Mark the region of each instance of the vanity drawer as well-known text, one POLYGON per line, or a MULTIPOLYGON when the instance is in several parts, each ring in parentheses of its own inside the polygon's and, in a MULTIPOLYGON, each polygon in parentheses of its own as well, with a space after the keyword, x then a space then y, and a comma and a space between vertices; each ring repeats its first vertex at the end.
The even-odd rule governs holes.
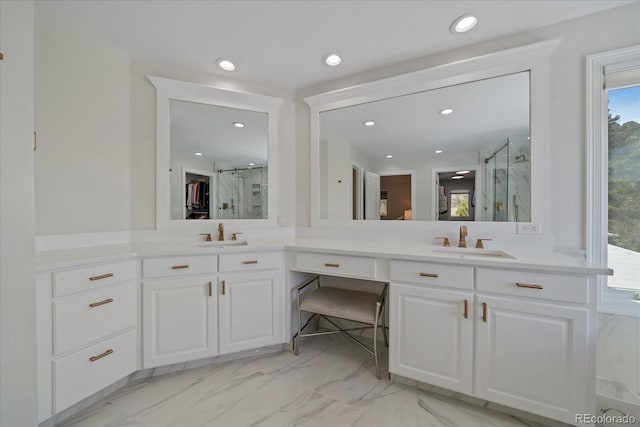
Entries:
POLYGON ((149 278, 169 277, 196 274, 208 274, 217 272, 217 255, 208 255, 204 256, 167 257, 159 258, 149 258, 143 259, 143 277, 149 278))
POLYGON ((529 297, 586 304, 588 300, 588 286, 587 279, 583 277, 558 275, 551 274, 480 268, 476 268, 476 290, 524 297, 529 297))
POLYGON ((131 330, 54 361, 53 365, 55 413, 59 412, 64 409, 115 382, 136 370, 137 358, 136 354, 137 344, 137 337, 136 330, 131 330))
POLYGON ((376 258, 342 255, 338 255, 319 253, 311 253, 299 252, 296 256, 297 269, 324 274, 363 278, 376 279, 376 258))
POLYGON ((408 261, 392 260, 390 264, 390 277, 392 282, 403 282, 466 289, 473 289, 473 267, 444 265, 435 263, 408 261))
POLYGON ((136 260, 123 261, 104 264, 93 265, 81 268, 70 270, 53 272, 54 296, 57 297, 117 283, 136 279, 138 274, 137 264, 136 260))
POLYGON ((137 322, 138 292, 137 282, 130 282, 124 284, 103 288, 77 296, 63 298, 53 303, 54 335, 54 353, 59 354, 131 326, 135 326, 137 322))
POLYGON ((280 269, 281 265, 282 255, 280 252, 261 252, 257 253, 247 253, 221 254, 219 257, 219 271, 222 272, 245 271, 271 269, 280 269))

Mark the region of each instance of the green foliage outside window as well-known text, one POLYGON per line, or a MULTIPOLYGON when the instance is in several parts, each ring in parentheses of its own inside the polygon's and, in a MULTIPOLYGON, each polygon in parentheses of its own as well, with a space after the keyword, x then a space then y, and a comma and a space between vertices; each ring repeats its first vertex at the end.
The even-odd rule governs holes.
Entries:
POLYGON ((608 114, 608 148, 609 152, 608 169, 608 216, 609 244, 640 252, 640 124, 634 121, 629 121, 620 125, 620 116, 608 114))

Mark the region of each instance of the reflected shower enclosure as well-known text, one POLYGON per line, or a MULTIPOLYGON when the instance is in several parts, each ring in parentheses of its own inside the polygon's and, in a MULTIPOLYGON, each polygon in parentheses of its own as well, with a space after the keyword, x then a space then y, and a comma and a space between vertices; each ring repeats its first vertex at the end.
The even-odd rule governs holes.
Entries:
POLYGON ((218 186, 217 197, 218 219, 263 219, 267 218, 268 207, 267 205, 268 181, 267 183, 268 169, 265 165, 246 168, 235 168, 221 169, 217 170, 217 178, 218 186))
POLYGON ((528 137, 510 137, 484 159, 484 178, 485 182, 484 191, 484 221, 511 222, 531 222, 531 203, 530 178, 531 174, 530 153, 530 141, 528 137))

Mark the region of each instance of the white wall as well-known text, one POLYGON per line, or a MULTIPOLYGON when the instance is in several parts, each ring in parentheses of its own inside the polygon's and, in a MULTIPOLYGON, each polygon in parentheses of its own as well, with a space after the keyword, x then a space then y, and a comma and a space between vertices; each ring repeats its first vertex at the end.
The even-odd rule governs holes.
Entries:
POLYGON ((129 78, 130 61, 127 56, 94 37, 89 33, 66 23, 52 20, 47 16, 45 4, 37 1, 35 11, 35 85, 36 123, 39 145, 35 163, 36 233, 42 235, 104 231, 130 230, 129 205, 130 201, 129 78))
POLYGON ((34 126, 33 83, 34 50, 33 29, 33 1, 0 1, 0 50, 4 55, 4 60, 0 61, 0 233, 0 338, 0 426, 37 426, 36 335, 34 226, 33 175, 33 130, 34 126))
POLYGON ((149 230, 155 228, 155 154, 155 89, 145 76, 151 75, 198 83, 222 88, 279 97, 285 99, 279 110, 278 173, 278 206, 280 226, 293 226, 295 219, 295 200, 292 196, 295 192, 295 171, 294 110, 293 93, 285 89, 268 85, 237 81, 211 74, 163 64, 133 61, 130 72, 130 101, 131 120, 130 137, 131 141, 130 154, 133 160, 131 166, 131 229, 136 230, 149 230))
MULTIPOLYGON (((585 168, 585 55, 640 43, 640 33, 637 28, 640 17, 640 3, 635 3, 627 6, 526 32, 414 60, 357 74, 350 77, 302 89, 295 93, 298 100, 308 96, 480 55, 539 41, 560 37, 564 40, 552 55, 550 65, 551 102, 550 109, 550 183, 562 182, 563 192, 549 192, 551 219, 548 232, 553 235, 558 246, 577 248, 584 248, 586 243, 585 168), (577 195, 569 200, 564 195, 568 193, 577 195)), ((298 110, 296 120, 298 142, 297 147, 297 196, 298 226, 309 226, 309 200, 305 193, 309 187, 309 135, 308 131, 309 109, 298 110)))

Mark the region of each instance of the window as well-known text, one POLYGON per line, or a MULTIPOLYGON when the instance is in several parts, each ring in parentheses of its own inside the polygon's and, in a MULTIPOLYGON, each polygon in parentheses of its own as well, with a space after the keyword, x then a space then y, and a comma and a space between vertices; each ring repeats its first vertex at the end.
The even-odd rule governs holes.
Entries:
POLYGON ((463 193, 452 193, 450 207, 451 205, 451 217, 461 218, 465 218, 469 217, 469 192, 463 193))
POLYGON ((587 72, 588 84, 588 125, 589 185, 587 195, 589 232, 587 246, 588 260, 597 265, 605 265, 614 270, 614 276, 599 278, 599 311, 640 316, 640 198, 640 45, 630 48, 589 56, 587 72))
POLYGON ((616 272, 607 282, 608 287, 633 290, 640 293, 640 84, 607 91, 608 99, 607 133, 608 137, 608 231, 607 257, 609 266, 616 272))

